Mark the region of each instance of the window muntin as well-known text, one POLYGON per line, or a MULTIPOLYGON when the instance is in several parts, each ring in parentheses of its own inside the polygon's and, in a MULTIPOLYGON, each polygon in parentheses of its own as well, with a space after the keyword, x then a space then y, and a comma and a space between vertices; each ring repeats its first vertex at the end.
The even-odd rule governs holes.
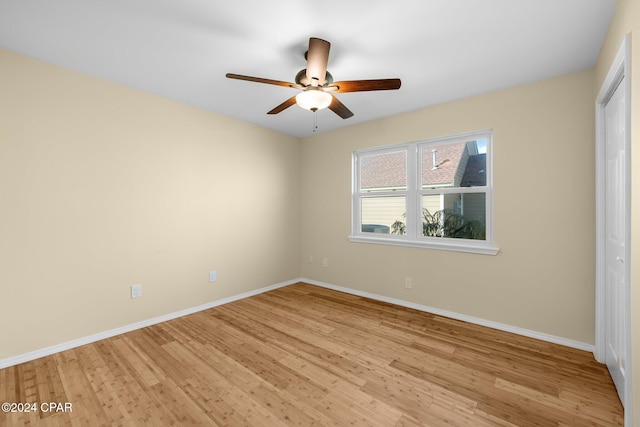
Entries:
POLYGON ((498 249, 492 247, 492 222, 491 131, 482 131, 468 134, 354 152, 353 224, 352 241, 395 244, 496 254, 498 249))

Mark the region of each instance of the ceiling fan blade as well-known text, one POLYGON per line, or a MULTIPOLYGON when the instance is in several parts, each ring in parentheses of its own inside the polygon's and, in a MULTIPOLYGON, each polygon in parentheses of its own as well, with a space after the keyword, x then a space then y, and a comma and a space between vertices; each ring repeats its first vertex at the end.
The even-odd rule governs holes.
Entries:
POLYGON ((400 88, 401 84, 401 80, 396 78, 394 79, 384 79, 362 80, 345 81, 335 82, 328 86, 325 90, 339 93, 384 90, 396 90, 400 88))
POLYGON ((268 112, 266 113, 269 114, 277 114, 288 108, 293 105, 296 104, 296 96, 293 96, 274 108, 268 112))
POLYGON ((319 87, 326 83, 326 73, 329 54, 331 44, 329 42, 322 39, 312 37, 309 40, 309 46, 307 54, 307 58, 306 77, 312 82, 317 81, 319 87))
POLYGON ((268 84, 280 86, 287 87, 302 89, 304 87, 298 84, 282 81, 269 79, 250 76, 240 75, 239 74, 227 73, 226 76, 228 78, 248 81, 268 84))
POLYGON ((355 114, 349 110, 345 105, 334 96, 333 95, 332 100, 332 101, 328 108, 330 109, 339 116, 343 119, 346 119, 353 116, 355 114))

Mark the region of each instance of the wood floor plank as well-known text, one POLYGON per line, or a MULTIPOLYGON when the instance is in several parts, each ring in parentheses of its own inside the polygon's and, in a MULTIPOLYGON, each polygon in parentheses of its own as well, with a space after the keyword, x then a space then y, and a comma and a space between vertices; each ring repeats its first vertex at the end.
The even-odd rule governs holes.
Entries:
POLYGON ((74 406, 71 412, 0 413, 0 426, 113 426, 203 425, 212 426, 448 426, 499 427, 622 426, 623 410, 606 367, 596 362, 591 354, 582 351, 307 284, 300 283, 11 367, 0 370, 0 401, 20 403, 69 402, 74 406))

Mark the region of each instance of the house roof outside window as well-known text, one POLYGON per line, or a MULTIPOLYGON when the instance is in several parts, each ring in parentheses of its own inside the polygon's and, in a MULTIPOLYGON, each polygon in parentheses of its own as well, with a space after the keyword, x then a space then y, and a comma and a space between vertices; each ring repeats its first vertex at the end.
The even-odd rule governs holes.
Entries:
MULTIPOLYGON (((482 186, 486 185, 486 154, 478 154, 475 141, 422 148, 422 175, 421 180, 422 188, 482 186)), ((363 157, 361 167, 361 188, 372 190, 406 189, 406 155, 404 151, 399 151, 363 157)))

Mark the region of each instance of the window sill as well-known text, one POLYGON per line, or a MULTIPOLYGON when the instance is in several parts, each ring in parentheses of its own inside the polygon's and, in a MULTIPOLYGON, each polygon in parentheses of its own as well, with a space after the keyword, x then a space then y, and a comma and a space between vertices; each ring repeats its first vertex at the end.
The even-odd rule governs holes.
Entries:
POLYGON ((349 241, 356 243, 366 243, 411 247, 433 249, 489 255, 495 255, 499 252, 499 248, 484 244, 477 244, 446 242, 417 241, 411 240, 382 238, 378 237, 360 236, 348 236, 349 241))

